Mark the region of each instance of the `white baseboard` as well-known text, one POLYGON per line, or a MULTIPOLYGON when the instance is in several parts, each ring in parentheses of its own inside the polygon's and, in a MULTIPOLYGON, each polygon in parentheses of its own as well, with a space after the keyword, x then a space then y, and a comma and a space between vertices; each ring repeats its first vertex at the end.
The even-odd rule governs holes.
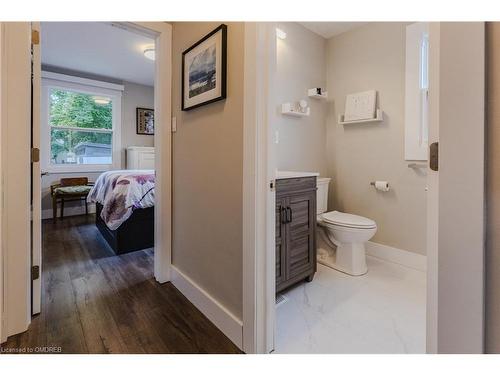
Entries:
MULTIPOLYGON (((65 207, 64 210, 64 217, 71 216, 81 215, 85 214, 85 207, 83 204, 80 206, 73 206, 65 207)), ((42 210, 42 219, 49 219, 53 218, 53 212, 52 208, 48 209, 42 210)), ((93 204, 89 203, 88 205, 89 213, 95 213, 96 211, 95 204, 93 204)), ((59 216, 60 214, 60 205, 58 205, 57 215, 59 216)))
POLYGON ((174 286, 219 329, 239 348, 242 350, 243 346, 243 324, 241 320, 236 317, 219 302, 203 289, 187 276, 174 266, 171 266, 171 281, 174 286))
POLYGON ((376 243, 369 240, 366 244, 366 254, 387 261, 395 263, 411 268, 421 271, 426 271, 427 267, 427 260, 425 255, 415 253, 385 245, 376 243))

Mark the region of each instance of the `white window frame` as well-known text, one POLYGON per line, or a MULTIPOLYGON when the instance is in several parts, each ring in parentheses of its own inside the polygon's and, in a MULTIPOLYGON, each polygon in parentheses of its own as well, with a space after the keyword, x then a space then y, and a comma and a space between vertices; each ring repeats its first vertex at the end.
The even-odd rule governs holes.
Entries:
POLYGON ((427 76, 428 78, 428 48, 427 51, 427 56, 423 56, 423 44, 426 42, 428 47, 429 24, 425 22, 417 22, 406 27, 406 47, 405 82, 405 160, 424 161, 428 159, 428 112, 429 104, 428 91, 429 91, 427 78, 427 87, 423 84, 423 59, 427 60, 427 76))
MULTIPOLYGON (((98 172, 116 169, 119 169, 121 165, 121 121, 122 93, 125 86, 116 84, 49 72, 42 72, 41 120, 41 162, 42 170, 46 172, 55 173, 88 172, 98 172), (110 97, 112 104, 112 164, 51 164, 50 159, 51 145, 51 128, 49 122, 49 94, 51 89, 59 89, 93 95, 110 97)), ((74 130, 82 130, 80 129, 68 128, 74 130)))

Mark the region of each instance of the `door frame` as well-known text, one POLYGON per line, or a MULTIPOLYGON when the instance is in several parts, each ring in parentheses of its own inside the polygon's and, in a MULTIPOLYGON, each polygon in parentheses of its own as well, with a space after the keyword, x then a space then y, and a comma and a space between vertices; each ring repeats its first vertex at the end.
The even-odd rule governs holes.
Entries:
MULTIPOLYGON (((431 172, 428 203, 432 206, 427 220, 435 226, 428 232, 427 303, 427 353, 461 352, 468 353, 483 353, 484 266, 484 83, 484 23, 431 23, 431 42, 440 48, 431 47, 430 70, 438 73, 431 76, 430 111, 431 136, 441 140, 439 168, 445 172, 446 180, 431 172), (469 211, 473 212, 476 225, 466 231, 451 231, 449 223, 467 221, 469 211), (465 60, 468 64, 462 64, 450 74, 440 74, 440 65, 465 60), (458 161, 459 152, 465 148, 476 152, 474 157, 458 161), (476 172, 458 188, 455 182, 463 180, 463 169, 476 172), (473 275, 466 270, 447 267, 448 263, 456 266, 472 263, 473 275), (460 285, 465 288, 450 293, 443 285, 460 285), (469 304, 465 312, 457 312, 465 299, 469 304), (458 124, 460 137, 453 136, 453 127, 458 124), (467 35, 466 42, 459 42, 458 34, 467 35), (453 93, 465 92, 462 98, 455 98, 453 93), (464 200, 468 202, 467 211, 461 210, 464 200), (464 327, 468 327, 466 333, 460 333, 464 327), (462 86, 460 90, 456 86, 458 81, 462 86), (473 79, 461 79, 472 75, 473 79), (454 315, 454 319, 448 319, 450 314, 454 315), (470 123, 479 124, 473 128, 470 123)), ((245 79, 254 77, 254 83, 247 88, 245 97, 243 219, 243 333, 245 353, 268 353, 274 349, 275 315, 275 298, 274 193, 269 185, 275 178, 276 162, 272 150, 274 136, 270 125, 277 109, 272 104, 276 59, 275 23, 258 23, 246 26, 245 61, 245 79), (255 94, 257 99, 245 98, 255 94), (253 62, 254 68, 246 67, 253 62)))
POLYGON ((26 330, 31 320, 30 239, 30 184, 31 174, 30 170, 31 84, 31 26, 29 22, 1 22, 2 48, 0 52, 1 65, 1 111, 0 115, 1 149, 1 163, 0 167, 2 192, 0 211, 2 226, 2 240, 0 249, 3 267, 3 287, 0 291, 0 297, 3 302, 0 343, 9 336, 26 330))
POLYGON ((427 299, 427 353, 484 353, 485 208, 485 122, 486 53, 485 22, 438 22, 430 24, 430 89, 429 93, 430 141, 439 141, 439 172, 428 171, 429 196, 428 200, 427 299))
MULTIPOLYGON (((0 342, 4 342, 9 336, 26 331, 31 321, 31 288, 30 271, 31 267, 30 214, 29 186, 30 182, 30 157, 31 53, 31 24, 27 22, 0 23, 0 40, 1 77, 9 77, 11 80, 2 80, 0 96, 1 145, 16 145, 10 148, 1 147, 0 166, 4 206, 0 205, 1 240, 0 255, 0 302, 0 342)), ((155 142, 156 182, 154 276, 159 283, 170 281, 171 273, 172 204, 171 199, 172 172, 171 163, 171 98, 172 26, 165 22, 123 22, 116 25, 156 38, 155 89, 155 142)))

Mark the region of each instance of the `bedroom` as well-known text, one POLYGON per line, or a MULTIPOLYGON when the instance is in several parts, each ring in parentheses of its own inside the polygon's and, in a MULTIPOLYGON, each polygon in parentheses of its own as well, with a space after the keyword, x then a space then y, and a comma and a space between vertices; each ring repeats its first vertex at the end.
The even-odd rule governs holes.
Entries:
MULTIPOLYGON (((90 22, 42 22, 41 27, 41 126, 40 143, 42 207, 42 248, 44 260, 44 272, 52 272, 53 260, 59 264, 76 260, 90 265, 89 270, 93 273, 93 266, 100 267, 99 260, 107 259, 112 263, 120 262, 115 255, 126 254, 125 263, 139 259, 144 267, 141 271, 149 276, 153 271, 154 217, 154 186, 155 182, 154 163, 154 39, 127 29, 118 24, 90 22)), ((47 281, 42 292, 42 309, 44 293, 49 293, 53 284, 47 281)), ((70 276, 73 287, 76 279, 70 276)))

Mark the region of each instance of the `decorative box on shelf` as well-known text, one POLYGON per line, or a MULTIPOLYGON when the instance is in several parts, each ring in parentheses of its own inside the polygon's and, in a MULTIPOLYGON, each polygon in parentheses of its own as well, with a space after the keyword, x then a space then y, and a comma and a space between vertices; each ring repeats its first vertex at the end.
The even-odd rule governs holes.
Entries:
POLYGON ((328 98, 328 92, 326 91, 324 91, 320 88, 310 88, 312 89, 308 89, 308 96, 312 98, 324 100, 327 100, 328 98))
POLYGON ((299 105, 299 103, 291 104, 293 103, 283 103, 281 106, 281 113, 284 115, 299 117, 309 116, 310 114, 310 107, 304 107, 299 105))

